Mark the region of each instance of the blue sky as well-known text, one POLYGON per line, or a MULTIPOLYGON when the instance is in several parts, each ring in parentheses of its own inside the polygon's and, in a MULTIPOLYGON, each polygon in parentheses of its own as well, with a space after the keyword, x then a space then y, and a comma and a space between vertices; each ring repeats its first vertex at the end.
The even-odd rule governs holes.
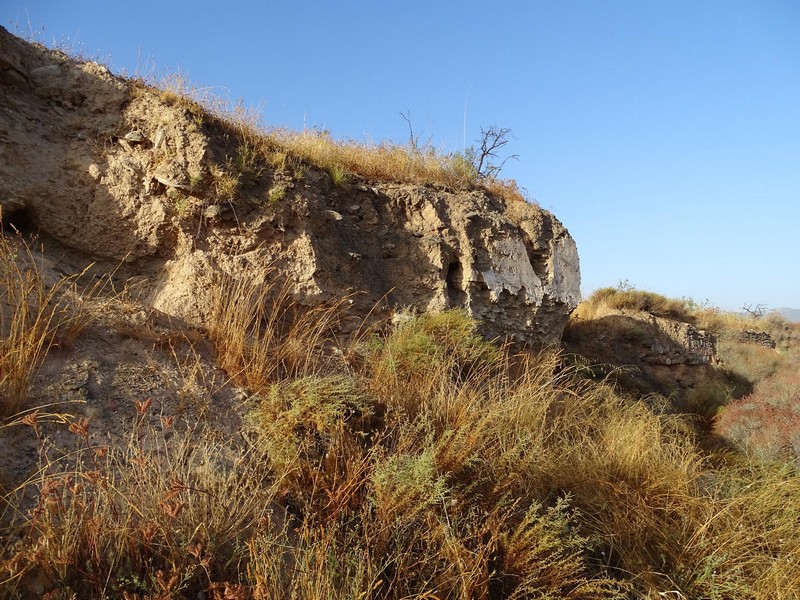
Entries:
POLYGON ((199 85, 262 110, 266 123, 297 128, 318 126, 346 138, 405 141, 409 131, 399 112, 410 111, 415 133, 447 152, 472 144, 483 126, 509 127, 515 135, 507 150, 520 160, 507 162, 502 175, 518 180, 543 207, 554 212, 576 239, 581 259, 584 293, 625 280, 640 288, 738 310, 743 304, 800 307, 800 4, 795 0, 664 0, 438 2, 434 1, 156 2, 5 0, 0 8, 0 24, 23 35, 33 33, 40 41, 70 46, 107 62, 117 72, 148 74, 180 70, 199 85))

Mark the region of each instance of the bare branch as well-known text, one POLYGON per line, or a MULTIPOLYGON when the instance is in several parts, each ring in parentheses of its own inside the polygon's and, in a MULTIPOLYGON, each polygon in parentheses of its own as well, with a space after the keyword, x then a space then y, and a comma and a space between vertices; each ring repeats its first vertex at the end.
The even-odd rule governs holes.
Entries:
POLYGON ((518 159, 518 155, 512 155, 503 160, 499 166, 492 164, 491 159, 498 159, 498 151, 508 144, 511 130, 507 128, 498 128, 495 126, 491 126, 487 129, 481 129, 481 137, 478 141, 480 145, 475 158, 475 166, 478 177, 482 179, 488 179, 496 177, 506 162, 511 159, 518 159))
POLYGON ((418 138, 414 136, 412 124, 410 114, 410 109, 407 109, 406 114, 400 112, 401 117, 405 120, 408 125, 409 131, 409 145, 413 153, 419 153, 418 138))
POLYGON ((762 317, 766 311, 767 305, 765 304, 757 304, 755 308, 752 307, 752 303, 747 305, 743 305, 742 310, 748 314, 754 319, 758 319, 762 317))

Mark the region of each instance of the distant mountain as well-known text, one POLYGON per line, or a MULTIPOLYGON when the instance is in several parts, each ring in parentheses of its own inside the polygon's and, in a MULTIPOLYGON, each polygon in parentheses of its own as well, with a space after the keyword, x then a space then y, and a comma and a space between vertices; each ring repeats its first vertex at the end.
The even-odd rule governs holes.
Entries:
POLYGON ((780 313, 786 320, 794 322, 800 322, 800 309, 781 307, 779 308, 773 309, 769 312, 780 313))

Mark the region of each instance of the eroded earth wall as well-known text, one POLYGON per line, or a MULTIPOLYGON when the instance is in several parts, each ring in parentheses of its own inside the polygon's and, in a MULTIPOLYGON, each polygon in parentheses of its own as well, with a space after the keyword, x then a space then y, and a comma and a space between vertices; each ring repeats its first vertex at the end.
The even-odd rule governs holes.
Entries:
POLYGON ((57 243, 60 251, 111 264, 137 284, 138 294, 156 309, 200 325, 209 318, 211 281, 219 271, 261 282, 276 276, 288 281, 296 299, 311 305, 347 296, 355 317, 403 308, 435 311, 462 306, 481 322, 484 335, 540 346, 558 342, 569 314, 579 300, 580 275, 576 245, 563 225, 550 213, 525 202, 508 202, 479 190, 456 190, 434 185, 411 185, 353 177, 336 186, 327 171, 298 162, 291 168, 257 156, 244 173, 242 142, 235 128, 175 96, 113 75, 100 64, 75 62, 67 56, 20 40, 0 27, 0 196, 5 220, 23 221, 57 243))

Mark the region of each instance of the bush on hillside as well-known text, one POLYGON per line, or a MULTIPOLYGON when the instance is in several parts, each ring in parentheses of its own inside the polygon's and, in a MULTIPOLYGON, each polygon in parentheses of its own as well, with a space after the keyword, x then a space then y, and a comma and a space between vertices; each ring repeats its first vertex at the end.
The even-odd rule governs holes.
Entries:
POLYGON ((800 460, 800 372, 793 370, 782 370, 772 376, 765 379, 758 384, 752 394, 733 402, 722 410, 715 423, 715 432, 730 441, 750 455, 769 461, 800 460))
POLYGON ((688 322, 693 322, 693 317, 685 300, 672 299, 656 293, 634 289, 608 287, 597 290, 581 304, 581 311, 591 314, 601 307, 610 309, 640 311, 648 312, 657 316, 688 322))

